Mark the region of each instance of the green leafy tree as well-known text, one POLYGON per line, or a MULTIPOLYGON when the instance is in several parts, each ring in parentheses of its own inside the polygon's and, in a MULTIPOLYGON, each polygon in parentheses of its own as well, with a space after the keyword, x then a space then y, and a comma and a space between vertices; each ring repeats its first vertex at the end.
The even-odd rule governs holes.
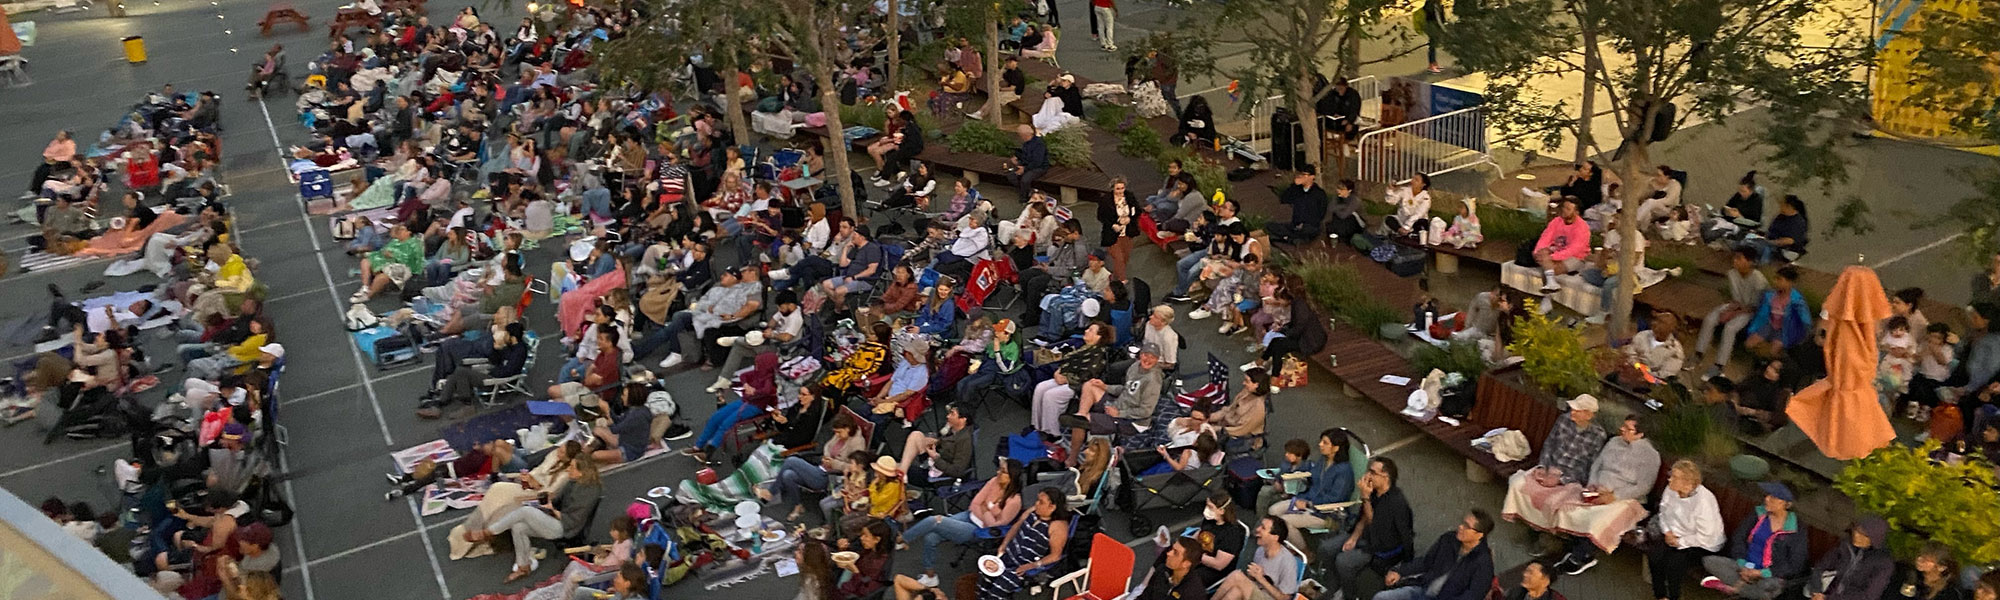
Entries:
POLYGON ((1993 465, 1977 457, 1954 465, 1931 461, 1928 456, 1941 446, 1935 439, 1915 448, 1893 444, 1847 465, 1836 479, 1835 488, 1853 500, 1858 511, 1879 515, 1891 524, 1890 546, 1898 555, 1908 557, 1925 541, 1937 541, 1952 549, 1960 560, 1970 564, 1989 564, 2000 560, 2000 518, 2000 497, 1993 465))
MULTIPOLYGON (((1407 17, 1388 18, 1391 7, 1412 8, 1410 0, 1264 0, 1256 2, 1227 2, 1188 8, 1186 21, 1176 28, 1187 36, 1170 38, 1166 42, 1179 45, 1175 52, 1183 74, 1207 72, 1238 80, 1250 98, 1279 96, 1303 124, 1318 123, 1317 101, 1332 89, 1318 83, 1328 76, 1355 77, 1362 66, 1394 59, 1422 47, 1413 43, 1407 17), (1247 61, 1243 67, 1219 67, 1205 56, 1220 43, 1248 43, 1247 61), (1393 48, 1378 56, 1362 57, 1364 40, 1389 39, 1393 48)), ((1319 135, 1304 135, 1306 162, 1318 166, 1328 165, 1319 135)))
POLYGON ((751 132, 743 106, 735 93, 741 71, 758 59, 750 50, 758 44, 756 32, 764 27, 760 20, 769 16, 767 11, 754 10, 751 0, 720 0, 688 3, 665 0, 649 0, 650 7, 641 14, 652 15, 634 26, 634 34, 621 37, 596 47, 597 59, 604 80, 612 84, 654 91, 694 85, 692 81, 679 79, 682 67, 698 56, 711 68, 716 70, 724 83, 722 106, 728 124, 739 140, 745 140, 751 132))
MULTIPOLYGON (((1915 19, 1921 26, 1904 33, 1915 37, 1920 50, 1911 58, 1908 74, 1913 88, 1911 100, 1921 107, 1952 114, 1952 126, 1990 144, 2000 144, 2000 0, 1962 0, 1926 3, 1915 19)), ((2000 166, 1989 166, 1960 174, 1973 184, 1975 193, 1956 202, 1935 225, 1961 227, 1963 255, 1980 262, 2000 251, 2000 166)))
MULTIPOLYGON (((1815 0, 1502 0, 1481 3, 1480 9, 1463 14, 1443 43, 1468 68, 1491 73, 1497 93, 1486 103, 1501 122, 1529 123, 1559 121, 1564 108, 1532 94, 1531 77, 1580 73, 1587 86, 1582 114, 1571 131, 1597 155, 1605 149, 1585 123, 1600 110, 1591 103, 1602 92, 1618 130, 1612 168, 1622 177, 1625 207, 1636 209, 1652 168, 1653 133, 1664 125, 1676 129, 1695 116, 1718 123, 1747 108, 1764 107, 1769 118, 1747 136, 1781 183, 1844 182, 1848 163, 1840 150, 1866 112, 1866 90, 1858 75, 1873 55, 1862 23, 1815 0)), ((1611 331, 1626 331, 1637 286, 1635 244, 1622 244, 1618 256, 1620 293, 1615 295, 1610 320, 1611 331)), ((1637 210, 1624 210, 1615 224, 1623 240, 1639 239, 1637 210)))

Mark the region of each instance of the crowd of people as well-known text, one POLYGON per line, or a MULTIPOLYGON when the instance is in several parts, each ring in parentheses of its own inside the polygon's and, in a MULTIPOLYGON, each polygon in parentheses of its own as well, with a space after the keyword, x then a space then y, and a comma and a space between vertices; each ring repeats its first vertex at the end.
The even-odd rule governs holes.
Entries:
POLYGON ((41 505, 44 513, 173 597, 275 599, 283 568, 271 529, 289 520, 290 508, 271 488, 271 456, 279 428, 270 411, 286 352, 262 307, 268 293, 233 235, 235 225, 216 178, 220 100, 214 92, 182 93, 167 85, 141 99, 119 122, 82 147, 70 132, 60 132, 42 153, 44 163, 31 182, 32 213, 43 232, 31 239, 36 253, 115 258, 103 271, 107 278, 149 274, 152 280, 126 291, 110 291, 102 280, 72 291, 49 284, 48 319, 36 341, 39 352, 15 362, 6 384, 5 418, 9 424, 32 421, 45 430, 44 445, 64 439, 129 439, 132 450, 109 470, 118 490, 116 507, 50 497, 41 505), (149 352, 147 337, 169 339, 172 352, 149 352), (169 392, 163 401, 140 395, 164 385, 169 392))
MULTIPOLYGON (((730 499, 760 501, 806 532, 796 550, 801 600, 1008 598, 1079 566, 1102 515, 1130 501, 1134 479, 1224 469, 1279 448, 1271 477, 1198 497, 1202 519, 1186 532, 1159 531, 1157 558, 1133 579, 1144 600, 1282 600, 1323 590, 1331 599, 1476 600, 1499 586, 1488 537, 1502 518, 1554 533, 1504 597, 1542 600, 1639 531, 1656 599, 1678 599, 1687 582, 1758 600, 1800 588, 1827 598, 1996 598, 2000 575, 1964 583, 1949 551, 1929 546, 1907 570, 1886 555, 1886 522, 1859 517, 1836 550, 1810 561, 1788 487, 1766 483, 1763 508, 1731 530, 1693 462, 1671 463, 1664 489, 1652 489, 1662 461, 1636 415, 1607 432, 1589 395, 1569 400, 1533 467, 1512 478, 1502 510, 1470 509, 1443 532, 1419 531, 1394 458, 1355 455, 1362 444, 1343 428, 1277 444, 1266 435, 1282 364, 1326 348, 1326 331, 1299 277, 1268 246, 1375 234, 1464 246, 1482 241, 1476 206, 1466 203, 1448 227, 1433 216, 1427 175, 1392 193, 1390 214, 1373 223, 1351 179, 1326 188, 1307 164, 1278 196, 1293 214, 1257 237, 1234 199, 1205 197, 1178 161, 1150 194, 1118 177, 1089 220, 1035 186, 1050 167, 1045 131, 1074 124, 1084 108, 1073 77, 1057 78, 1009 164, 1020 202, 1011 213, 963 180, 947 185, 919 160, 928 133, 899 105, 866 151, 875 164, 859 215, 840 210, 823 155, 816 139, 768 152, 725 124, 719 95, 741 95, 765 113, 818 112, 817 88, 874 89, 884 15, 849 28, 839 81, 819 82, 780 57, 733 82, 700 61, 677 66, 674 90, 631 92, 594 80, 591 51, 643 22, 635 5, 573 6, 562 24, 528 18, 507 33, 467 6, 445 22, 361 2, 374 21, 339 36, 301 72, 315 83, 296 103, 313 140, 290 151, 294 174, 354 173, 331 210, 361 280, 347 300, 365 316, 398 300, 392 320, 432 357, 429 388, 409 404, 416 418, 462 420, 522 389, 556 428, 546 440, 492 439, 390 475, 393 501, 448 479, 483 481, 485 502, 450 535, 453 557, 511 550, 510 584, 540 569, 537 544, 573 545, 596 535, 604 471, 689 439, 681 454, 718 471, 761 455, 737 447, 744 434, 771 449, 770 475, 730 499), (1020 405, 1029 421, 1010 441, 1033 449, 983 466, 977 458, 979 416, 997 402, 1020 405), (1210 319, 1254 356, 1237 379, 1190 354, 1182 327, 1210 319), (695 423, 659 381, 691 368, 714 373, 715 410, 695 423), (999 565, 944 581, 942 546, 988 553, 999 565), (1174 283, 1144 281, 1131 265, 1150 246, 1171 253, 1174 283), (553 385, 522 387, 545 334, 559 348, 553 385), (543 292, 557 298, 554 323, 527 323, 527 308, 543 292), (1181 380, 1205 375, 1227 393, 1182 395, 1181 380), (919 550, 921 570, 898 572, 893 556, 919 550), (558 251, 547 264, 530 264, 545 241, 558 251)), ((104 139, 154 138, 165 203, 128 192, 123 227, 141 244, 107 273, 151 272, 163 280, 150 291, 75 302, 57 288, 45 339, 72 343, 21 365, 15 385, 30 400, 8 407, 9 420, 55 416, 49 437, 94 435, 114 415, 133 436, 137 460, 119 464, 124 505, 109 513, 51 498, 43 512, 183 597, 273 598, 280 567, 265 456, 279 425, 265 411, 286 355, 261 307, 265 291, 235 244, 212 178, 218 98, 162 91, 104 139), (145 356, 132 337, 163 322, 187 375, 163 410, 135 416, 131 398, 178 365, 145 356), (177 211, 191 216, 155 231, 155 221, 177 211)), ((1661 166, 1639 210, 1653 244, 1708 240, 1734 249, 1728 304, 1703 317, 1695 357, 1681 351, 1679 318, 1660 312, 1619 343, 1650 374, 1705 374, 1704 402, 1719 419, 1752 432, 1782 427, 1789 392, 1818 377, 1818 337, 1791 265, 1809 241, 1803 202, 1787 195, 1768 226, 1753 172, 1721 215, 1700 215, 1679 198, 1685 174, 1661 166), (1740 384, 1724 376, 1739 335, 1757 362, 1740 384)), ((1965 455, 2000 452, 1992 379, 2000 370, 2000 255, 1963 339, 1921 315, 1922 290, 1898 291, 1883 329, 1882 397, 1914 420, 1953 421, 1965 455)), ((1551 197, 1550 224, 1530 252, 1549 292, 1566 273, 1613 287, 1617 182, 1587 162, 1551 197)), ((81 207, 96 207, 104 176, 65 133, 49 145, 34 185, 45 248, 105 234, 81 207)), ((645 519, 619 515, 581 567, 577 597, 649 598, 678 577, 642 535, 645 519)), ((1025 94, 1018 61, 1054 51, 1057 15, 1047 8, 1006 23, 1005 94, 1025 94)), ((982 76, 980 54, 962 39, 946 57, 934 111, 963 105, 982 76)), ((1152 52, 1127 69, 1154 83, 1194 141, 1215 133, 1183 119, 1209 107, 1197 96, 1181 108, 1172 58, 1152 52)), ((1499 342, 1520 302, 1500 287, 1476 295, 1460 336, 1499 342)), ((288 84, 281 46, 253 68, 251 92, 288 84)), ((1115 50, 1115 3, 1092 0, 1093 32, 1106 52, 1115 50)), ((1334 115, 1352 123, 1346 82, 1333 82, 1334 115)), ((903 19, 916 38, 940 33, 935 19, 903 19)))

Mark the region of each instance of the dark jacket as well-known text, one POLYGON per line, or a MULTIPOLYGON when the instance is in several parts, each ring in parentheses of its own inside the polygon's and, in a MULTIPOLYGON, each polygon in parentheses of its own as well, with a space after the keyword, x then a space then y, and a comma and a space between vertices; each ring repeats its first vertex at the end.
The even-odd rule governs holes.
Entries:
POLYGON ((1305 299, 1300 298, 1291 302, 1292 317, 1282 332, 1286 337, 1297 340, 1299 351, 1307 355, 1316 354, 1323 350, 1327 342, 1325 329, 1320 317, 1305 299))
POLYGON ((1881 517, 1863 516, 1855 524, 1873 541, 1874 547, 1858 548, 1850 543, 1842 543, 1821 557, 1813 570, 1814 577, 1808 578, 1807 593, 1825 593, 1827 600, 1874 600, 1881 597, 1894 573, 1895 568, 1894 559, 1882 545, 1887 541, 1888 525, 1881 517), (1831 583, 1822 588, 1819 581, 1827 573, 1834 574, 1831 583))
POLYGON ((495 349, 489 359, 492 368, 486 375, 491 378, 502 378, 514 376, 522 372, 529 353, 526 343, 517 342, 503 348, 495 349))
POLYGON ((1050 165, 1048 150, 1046 143, 1040 135, 1023 142, 1014 155, 1016 161, 1023 169, 1031 171, 1039 169, 1047 169, 1050 165))
POLYGON ((1739 524, 1731 540, 1728 557, 1738 561, 1739 566, 1759 568, 1765 576, 1791 580, 1805 575, 1809 562, 1807 536, 1799 528, 1796 513, 1787 513, 1783 527, 1771 537, 1766 551, 1755 557, 1749 556, 1749 539, 1754 528, 1763 524, 1766 511, 1760 506, 1754 513, 1745 517, 1739 524))
POLYGON ((940 438, 937 443, 937 456, 932 466, 945 475, 951 477, 966 477, 972 474, 975 457, 973 434, 969 428, 953 431, 940 438))
POLYGON ((1472 550, 1461 555, 1459 551, 1460 544, 1454 530, 1441 534, 1426 553, 1394 570, 1410 585, 1425 586, 1441 577, 1449 578, 1432 600, 1482 600, 1491 588, 1495 575, 1490 548, 1483 538, 1472 550))
POLYGON ((1328 203, 1328 195, 1324 187, 1316 184, 1309 189, 1295 184, 1284 190, 1278 198, 1281 203, 1292 207, 1291 223, 1295 226, 1310 226, 1316 228, 1324 220, 1328 203))
POLYGON ((796 404, 784 410, 786 422, 778 425, 778 432, 773 441, 783 448, 798 448, 814 442, 822 426, 831 419, 833 413, 828 410, 828 404, 824 401, 815 401, 809 409, 802 409, 803 404, 796 404))

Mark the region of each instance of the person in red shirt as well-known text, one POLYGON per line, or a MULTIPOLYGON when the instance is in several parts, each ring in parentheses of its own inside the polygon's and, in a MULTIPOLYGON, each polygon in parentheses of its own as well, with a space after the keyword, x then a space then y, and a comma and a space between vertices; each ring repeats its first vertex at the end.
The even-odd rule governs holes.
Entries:
POLYGON ((1115 0, 1091 0, 1094 37, 1099 41, 1101 48, 1108 52, 1113 52, 1118 50, 1114 40, 1116 9, 1115 0))

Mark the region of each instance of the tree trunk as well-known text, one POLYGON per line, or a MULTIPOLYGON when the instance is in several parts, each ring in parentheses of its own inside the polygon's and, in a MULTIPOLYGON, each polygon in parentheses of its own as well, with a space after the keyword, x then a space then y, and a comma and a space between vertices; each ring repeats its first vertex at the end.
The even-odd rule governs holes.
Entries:
POLYGON ((1344 30, 1345 42, 1340 51, 1339 64, 1341 77, 1351 80, 1360 77, 1360 59, 1362 48, 1363 28, 1361 11, 1355 9, 1350 5, 1346 11, 1344 30))
POLYGON ((990 11, 985 25, 984 56, 984 84, 987 102, 982 112, 985 121, 999 128, 1004 125, 1003 115, 1006 108, 999 100, 1001 81, 1000 59, 998 46, 1000 38, 997 16, 990 11))
POLYGON ((725 79, 722 108, 726 114, 726 118, 733 133, 733 140, 736 145, 745 145, 751 142, 752 131, 748 124, 746 113, 738 94, 740 90, 739 82, 741 75, 740 69, 730 68, 725 70, 722 75, 725 79))
POLYGON ((823 43, 824 36, 818 28, 807 28, 807 43, 811 49, 809 60, 814 79, 820 83, 820 101, 825 110, 827 138, 824 143, 825 155, 830 163, 822 179, 831 179, 838 192, 843 215, 850 219, 858 218, 856 199, 849 156, 850 150, 844 139, 844 125, 841 119, 839 95, 832 58, 832 49, 823 43))
POLYGON ((1601 53, 1596 49, 1596 36, 1591 29, 1586 28, 1583 35, 1585 53, 1582 94, 1573 162, 1580 163, 1589 159, 1592 144, 1592 133, 1595 109, 1596 79, 1596 65, 1601 53))
POLYGON ((1621 180, 1620 193, 1624 200, 1618 214, 1617 225, 1620 242, 1616 257, 1617 262, 1619 291, 1613 295, 1613 302, 1607 322, 1608 337, 1621 337, 1628 332, 1638 281, 1635 269, 1639 266, 1637 247, 1643 242, 1639 231, 1638 214, 1639 205, 1646 199, 1637 191, 1638 182, 1645 181, 1642 171, 1650 162, 1650 143, 1643 132, 1635 140, 1627 143, 1620 171, 1621 180))
POLYGON ((1573 162, 1581 163, 1587 160, 1590 155, 1590 149, 1593 145, 1592 134, 1595 109, 1596 77, 1602 56, 1595 27, 1587 14, 1579 15, 1585 23, 1581 28, 1584 56, 1582 96, 1580 106, 1580 116, 1577 125, 1577 136, 1573 162))
POLYGON ((901 29, 900 9, 902 4, 902 0, 889 0, 886 18, 888 55, 886 70, 886 77, 892 90, 903 86, 899 78, 901 67, 900 37, 901 29))
POLYGON ((1299 121, 1301 137, 1304 144, 1306 163, 1318 166, 1324 166, 1322 138, 1317 125, 1318 116, 1316 110, 1314 80, 1310 71, 1302 68, 1302 72, 1296 75, 1292 91, 1293 109, 1299 121))

